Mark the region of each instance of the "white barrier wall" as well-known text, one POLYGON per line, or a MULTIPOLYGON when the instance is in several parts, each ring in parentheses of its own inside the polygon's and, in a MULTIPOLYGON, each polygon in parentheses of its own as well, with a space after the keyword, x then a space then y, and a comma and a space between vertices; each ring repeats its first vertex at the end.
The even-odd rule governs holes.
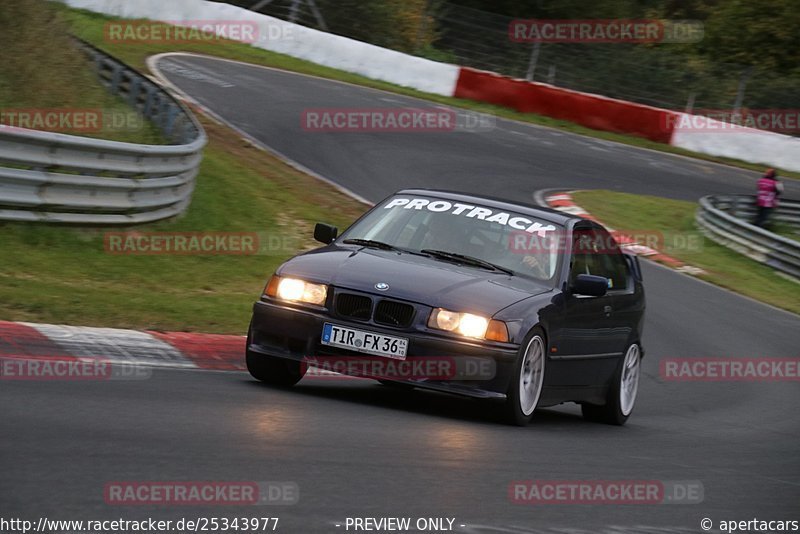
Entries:
POLYGON ((681 114, 673 130, 670 145, 709 155, 727 157, 780 168, 791 171, 800 172, 800 138, 779 134, 772 132, 738 126, 703 117, 681 114))
POLYGON ((253 46, 280 53, 315 63, 429 93, 450 96, 454 93, 460 70, 459 66, 436 62, 391 50, 348 38, 327 33, 250 11, 233 5, 199 0, 64 0, 69 6, 124 18, 144 18, 175 23, 182 21, 248 21, 258 25, 258 39, 253 46))

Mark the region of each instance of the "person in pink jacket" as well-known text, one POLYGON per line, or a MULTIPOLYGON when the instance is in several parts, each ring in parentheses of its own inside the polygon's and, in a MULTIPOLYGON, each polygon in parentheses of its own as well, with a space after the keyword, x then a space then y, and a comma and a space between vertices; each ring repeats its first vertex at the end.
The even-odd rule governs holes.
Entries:
POLYGON ((757 209, 757 214, 755 222, 757 226, 763 227, 767 225, 772 210, 778 206, 778 197, 783 191, 783 184, 779 181, 776 173, 774 169, 768 169, 762 177, 757 181, 757 197, 756 201, 757 209))

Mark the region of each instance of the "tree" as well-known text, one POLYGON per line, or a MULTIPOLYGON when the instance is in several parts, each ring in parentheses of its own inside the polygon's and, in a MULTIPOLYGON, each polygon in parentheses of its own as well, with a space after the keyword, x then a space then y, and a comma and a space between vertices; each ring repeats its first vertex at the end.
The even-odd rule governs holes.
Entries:
POLYGON ((706 36, 700 47, 713 60, 720 62, 729 62, 781 72, 788 72, 800 66, 800 12, 797 8, 796 0, 730 0, 721 4, 712 11, 706 23, 706 36))

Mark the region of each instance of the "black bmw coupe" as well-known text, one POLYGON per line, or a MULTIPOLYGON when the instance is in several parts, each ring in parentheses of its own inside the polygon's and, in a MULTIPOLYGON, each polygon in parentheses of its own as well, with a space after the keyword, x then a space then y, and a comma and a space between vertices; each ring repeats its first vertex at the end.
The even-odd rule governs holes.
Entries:
POLYGON ((318 223, 313 236, 325 245, 286 261, 270 279, 255 306, 247 338, 246 363, 253 378, 284 387, 297 383, 308 370, 323 368, 342 374, 375 378, 388 385, 403 385, 498 401, 510 423, 527 425, 537 408, 568 402, 580 403, 585 419, 623 425, 634 408, 643 353, 641 342, 645 303, 639 259, 622 251, 609 233, 595 222, 556 211, 495 199, 448 192, 417 189, 400 191, 376 205, 340 235, 335 227, 318 223))

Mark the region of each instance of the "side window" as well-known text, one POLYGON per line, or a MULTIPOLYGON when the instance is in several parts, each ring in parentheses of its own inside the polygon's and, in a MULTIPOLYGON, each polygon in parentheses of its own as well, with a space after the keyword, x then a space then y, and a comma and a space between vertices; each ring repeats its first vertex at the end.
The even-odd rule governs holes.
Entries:
POLYGON ((577 276, 581 274, 586 274, 599 275, 600 268, 596 264, 596 259, 595 254, 596 250, 595 235, 594 230, 584 229, 576 231, 573 237, 572 250, 572 258, 570 272, 570 281, 574 282, 577 276))
POLYGON ((597 261, 602 264, 603 276, 609 279, 609 290, 620 290, 624 289, 628 286, 629 278, 629 273, 627 264, 616 242, 610 234, 606 231, 598 228, 596 232, 599 237, 602 244, 602 249, 598 251, 597 261))
POLYGON ((573 244, 573 257, 570 275, 570 280, 574 281, 578 274, 589 274, 609 278, 609 290, 616 290, 627 288, 629 276, 627 265, 621 252, 610 234, 604 230, 597 228, 590 229, 577 231, 573 244))
POLYGON ((621 252, 614 253, 610 252, 602 254, 602 259, 604 264, 605 276, 610 279, 609 290, 620 290, 625 289, 628 285, 629 278, 627 265, 621 252))

